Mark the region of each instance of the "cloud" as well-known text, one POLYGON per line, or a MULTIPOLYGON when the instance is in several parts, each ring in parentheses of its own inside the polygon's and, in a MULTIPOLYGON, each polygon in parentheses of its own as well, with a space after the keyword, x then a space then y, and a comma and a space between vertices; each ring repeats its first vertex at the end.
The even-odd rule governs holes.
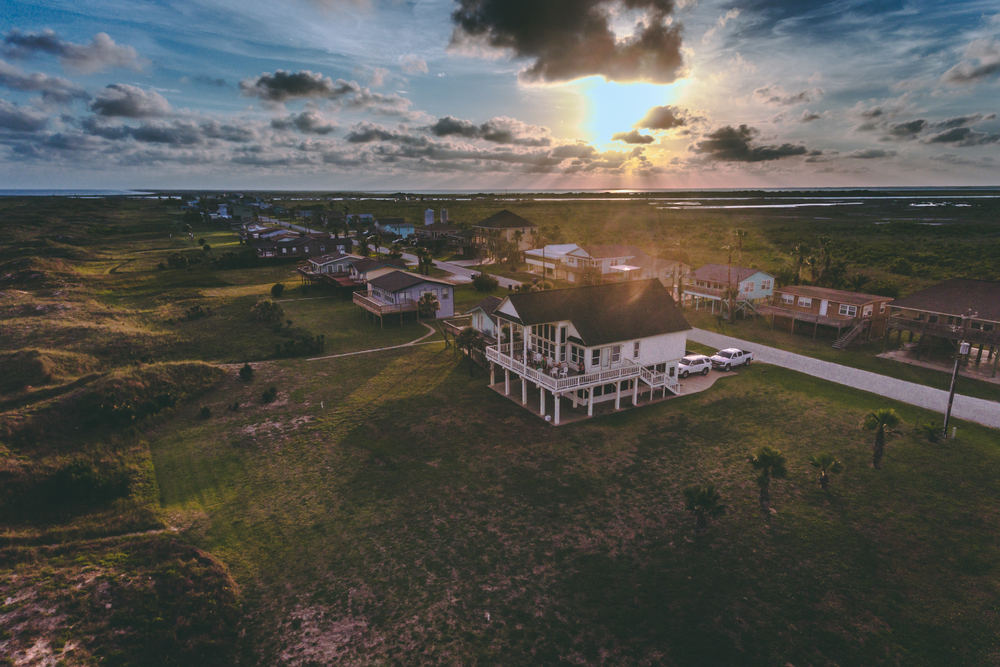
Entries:
POLYGON ((19 59, 26 59, 38 53, 44 53, 57 56, 63 65, 83 73, 93 73, 112 68, 124 68, 141 71, 146 62, 140 58, 134 48, 117 44, 105 33, 98 33, 93 36, 91 43, 82 45, 69 42, 62 39, 53 30, 45 30, 40 33, 24 33, 16 29, 8 32, 4 37, 2 50, 7 56, 19 59))
POLYGON ((292 114, 283 119, 275 119, 271 121, 271 126, 276 129, 283 130, 297 129, 301 132, 309 134, 326 135, 334 132, 337 128, 337 123, 327 119, 316 109, 309 108, 297 114, 292 114))
POLYGON ((993 144, 1000 142, 1000 134, 988 134, 975 131, 968 127, 956 127, 940 133, 926 137, 923 142, 928 144, 939 143, 949 143, 957 146, 966 147, 993 144))
POLYGON ((76 99, 89 99, 89 96, 84 89, 63 78, 50 76, 40 73, 25 73, 18 68, 0 59, 0 86, 15 90, 33 92, 39 92, 44 102, 64 104, 76 99))
POLYGON ((37 109, 24 108, 0 98, 0 130, 4 130, 21 133, 34 133, 45 129, 48 123, 48 117, 37 109))
POLYGON ((915 139, 918 134, 928 127, 928 122, 923 119, 916 119, 914 120, 897 123, 889 123, 886 127, 886 134, 883 136, 883 140, 910 140, 915 139))
POLYGON ((478 125, 466 120, 446 115, 425 129, 438 137, 457 136, 469 139, 480 139, 494 143, 534 147, 547 146, 551 144, 548 128, 527 124, 509 117, 496 117, 478 125))
POLYGON ((992 120, 996 118, 996 113, 985 115, 978 113, 969 115, 954 117, 933 123, 934 129, 947 129, 961 127, 977 123, 986 120, 992 120))
POLYGON ((215 78, 205 75, 197 75, 191 80, 195 83, 202 85, 221 88, 225 87, 229 87, 229 83, 224 78, 215 78))
POLYGON ((759 100, 767 104, 783 106, 793 106, 799 104, 813 101, 823 96, 824 90, 817 88, 791 93, 786 92, 781 86, 775 85, 758 88, 754 91, 754 96, 759 100))
POLYGON ((655 137, 641 134, 638 130, 633 130, 629 132, 623 132, 617 133, 612 136, 612 141, 621 141, 630 144, 650 144, 655 141, 655 137))
POLYGON ((400 68, 404 72, 409 74, 424 73, 428 73, 428 67, 426 61, 412 54, 408 54, 399 58, 400 68))
POLYGON ((672 18, 673 0, 538 0, 531 2, 511 2, 507 0, 458 0, 459 7, 451 14, 455 26, 451 41, 452 48, 469 51, 496 49, 511 52, 515 57, 531 59, 532 63, 519 73, 520 80, 527 83, 568 81, 592 75, 603 76, 607 81, 669 83, 678 79, 685 71, 681 47, 681 27, 672 18), (631 35, 617 36, 611 26, 614 16, 643 11, 643 16, 634 23, 631 35))
POLYGON ((692 118, 685 109, 668 105, 652 107, 647 113, 643 119, 636 123, 634 127, 638 129, 661 130, 668 130, 685 125, 701 118, 692 118))
POLYGON ((381 87, 385 82, 386 78, 390 73, 388 69, 377 67, 372 72, 369 81, 369 85, 373 87, 381 87))
POLYGON ((802 112, 798 119, 802 123, 809 123, 823 118, 823 113, 813 112, 807 109, 802 112))
POLYGON ((707 31, 702 38, 702 43, 708 43, 717 31, 725 27, 729 20, 736 19, 739 15, 741 11, 737 8, 733 8, 719 17, 715 25, 707 31))
POLYGON ((172 111, 169 102, 155 91, 148 91, 138 87, 127 84, 111 84, 96 94, 95 98, 90 104, 90 109, 96 114, 107 117, 146 118, 170 115, 172 111))
POLYGON ((378 142, 385 142, 416 146, 426 146, 429 142, 427 138, 393 131, 372 123, 361 123, 352 127, 350 131, 345 138, 348 143, 360 144, 378 142))
POLYGON ((760 133, 757 129, 744 124, 736 128, 725 126, 705 135, 703 140, 691 146, 689 150, 697 154, 701 154, 714 161, 741 162, 754 162, 775 160, 787 157, 806 155, 809 151, 805 146, 787 143, 779 145, 752 145, 754 138, 760 133))
POLYGON ((83 120, 82 129, 90 135, 113 141, 132 139, 137 142, 175 146, 193 146, 207 143, 212 140, 220 140, 233 143, 244 143, 254 140, 256 135, 252 129, 232 122, 222 123, 213 119, 174 119, 169 121, 157 120, 146 122, 136 126, 118 123, 110 123, 101 117, 94 117, 83 120))
POLYGON ((893 150, 888 150, 872 148, 864 149, 855 150, 845 154, 844 157, 856 159, 878 159, 895 157, 898 153, 893 150))
POLYGON ((274 74, 262 73, 259 77, 243 79, 239 85, 242 95, 248 97, 258 97, 266 102, 281 103, 291 100, 317 98, 337 99, 360 92, 361 88, 356 82, 339 79, 335 82, 330 77, 307 70, 293 72, 277 69, 274 74))
POLYGON ((942 75, 941 82, 959 85, 978 83, 1000 72, 1000 41, 984 39, 972 41, 964 53, 966 60, 952 67, 942 75), (970 60, 976 60, 979 64, 973 64, 970 60))

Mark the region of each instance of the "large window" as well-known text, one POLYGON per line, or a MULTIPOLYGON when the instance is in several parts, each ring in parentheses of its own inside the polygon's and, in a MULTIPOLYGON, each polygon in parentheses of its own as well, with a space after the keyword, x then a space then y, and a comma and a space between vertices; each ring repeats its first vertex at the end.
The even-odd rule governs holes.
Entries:
POLYGON ((772 285, 772 280, 768 279, 766 279, 761 281, 761 290, 763 291, 767 291, 771 289, 772 285))
POLYGON ((592 352, 592 357, 591 366, 600 366, 601 349, 593 349, 592 352))
POLYGON ((781 297, 782 304, 790 305, 794 305, 795 300, 795 296, 791 294, 782 294, 781 297))
POLYGON ((584 355, 584 351, 575 345, 570 345, 570 359, 574 364, 578 364, 579 362, 583 361, 584 355))
POLYGON ((811 308, 811 303, 812 299, 808 297, 801 297, 801 295, 798 299, 798 306, 807 308, 811 308))
POLYGON ((755 285, 754 281, 749 281, 745 283, 744 284, 744 289, 743 291, 748 293, 754 291, 754 287, 755 285))
POLYGON ((886 303, 881 301, 879 311, 880 315, 881 314, 885 312, 886 308, 886 303))
POLYGON ((640 353, 640 341, 634 341, 633 346, 633 359, 637 359, 639 357, 640 353))
POLYGON ((872 315, 873 309, 873 305, 868 305, 864 306, 862 313, 863 318, 864 317, 868 317, 872 315))
POLYGON ((611 363, 619 363, 621 360, 622 345, 616 345, 611 347, 611 363))
POLYGON ((857 312, 857 307, 853 305, 845 304, 840 304, 839 309, 839 314, 843 316, 852 317, 856 316, 857 312))

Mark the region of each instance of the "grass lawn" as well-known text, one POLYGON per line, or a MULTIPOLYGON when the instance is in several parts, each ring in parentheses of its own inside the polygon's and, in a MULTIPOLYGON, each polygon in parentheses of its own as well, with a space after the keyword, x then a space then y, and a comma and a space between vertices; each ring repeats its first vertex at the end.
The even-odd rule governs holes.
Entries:
POLYGON ((317 362, 297 360, 266 363, 249 386, 233 378, 205 400, 219 419, 181 422, 149 435, 164 512, 185 537, 227 563, 248 597, 246 650, 268 665, 280 655, 302 664, 334 652, 347 664, 548 664, 605 661, 609 664, 842 664, 889 665, 988 664, 997 661, 999 575, 995 510, 981 500, 1000 491, 992 470, 1000 461, 995 431, 962 423, 960 440, 932 445, 914 434, 913 424, 932 414, 780 369, 754 366, 698 395, 555 429, 486 389, 483 370, 471 379, 457 356, 437 345, 317 362), (774 516, 761 518, 747 453, 767 443, 788 455, 789 477, 772 485, 774 516), (698 538, 679 492, 690 483, 717 483, 730 510, 698 538), (870 468, 871 435, 857 428, 866 410, 894 406, 904 418, 903 436, 890 439, 884 471, 870 468), (835 453, 847 466, 823 493, 806 458, 824 449, 835 453), (256 396, 269 383, 280 388, 277 402, 264 406, 256 396), (235 414, 215 409, 238 398, 245 407, 235 414))
MULTIPOLYGON (((812 339, 809 335, 792 334, 787 331, 772 330, 769 320, 763 317, 754 320, 738 320, 735 325, 721 322, 718 317, 705 312, 687 309, 682 312, 692 326, 815 358, 947 391, 950 385, 951 373, 902 363, 877 357, 882 351, 884 341, 856 342, 844 351, 832 348, 833 340, 828 338, 812 339)), ((962 376, 957 384, 957 393, 993 401, 1000 401, 1000 386, 962 376)))

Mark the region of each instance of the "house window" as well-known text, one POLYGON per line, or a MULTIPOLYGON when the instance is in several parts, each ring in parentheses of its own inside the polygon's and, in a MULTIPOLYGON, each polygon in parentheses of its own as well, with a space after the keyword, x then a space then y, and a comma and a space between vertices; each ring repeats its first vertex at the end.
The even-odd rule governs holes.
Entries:
POLYGON ((448 288, 442 288, 441 291, 441 298, 443 299, 447 299, 449 298, 448 293, 448 288))
POLYGON ((675 375, 675 367, 673 366, 672 365, 669 369, 669 377, 673 378, 675 375))
POLYGON ((872 315, 873 309, 873 305, 867 305, 863 307, 862 316, 864 317, 868 317, 872 315))
POLYGON ((593 349, 592 352, 592 357, 591 366, 599 366, 600 362, 601 350, 599 349, 593 349))
POLYGON ((754 285, 755 285, 754 281, 749 281, 744 284, 744 289, 743 291, 748 293, 754 291, 754 285))
POLYGON ((772 285, 772 280, 768 279, 764 280, 762 280, 761 285, 761 290, 763 291, 767 291, 771 289, 772 285))
POLYGON ((795 300, 795 296, 791 294, 782 294, 781 297, 782 304, 794 305, 795 300))
POLYGON ((621 360, 621 355, 622 345, 616 345, 611 347, 611 363, 619 363, 621 360))
POLYGON ((578 364, 583 358, 582 351, 576 346, 571 344, 570 349, 570 359, 574 364, 578 364))
POLYGON ((287 248, 282 248, 282 252, 283 254, 287 253, 287 248))
POLYGON ((320 252, 325 252, 325 246, 321 245, 320 248, 320 252))
POLYGON ((886 304, 885 302, 881 302, 880 305, 879 313, 882 314, 885 312, 886 308, 886 304))
POLYGON ((639 357, 640 351, 640 341, 634 341, 633 346, 633 358, 636 359, 639 357))
POLYGON ((844 304, 840 304, 839 309, 839 314, 843 316, 852 317, 856 316, 857 311, 857 307, 852 305, 844 304))
POLYGON ((560 343, 565 344, 567 339, 566 327, 562 327, 560 331, 560 343))
POLYGON ((803 297, 799 296, 798 299, 798 306, 802 307, 811 308, 811 298, 807 297, 803 297))

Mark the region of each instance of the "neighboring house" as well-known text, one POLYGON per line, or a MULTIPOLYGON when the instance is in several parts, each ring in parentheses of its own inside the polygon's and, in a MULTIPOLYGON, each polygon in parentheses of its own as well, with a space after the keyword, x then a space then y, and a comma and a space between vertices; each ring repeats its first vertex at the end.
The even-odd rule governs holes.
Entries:
POLYGON ((232 215, 233 219, 244 222, 249 222, 259 217, 258 210, 255 206, 241 203, 234 203, 232 206, 232 215))
POLYGON ((511 375, 521 379, 522 404, 527 404, 528 381, 539 389, 540 413, 544 415, 551 404, 555 423, 560 424, 562 402, 569 401, 573 407, 586 403, 588 416, 592 415, 594 402, 614 400, 618 410, 624 391, 631 394, 632 405, 637 405, 641 387, 651 396, 655 389, 679 393, 680 388, 676 378, 678 362, 685 354, 689 325, 664 286, 657 279, 604 284, 567 289, 509 294, 493 312, 507 341, 487 348, 487 357, 491 364, 491 385, 497 366, 504 371, 503 391, 510 396, 511 375), (550 403, 546 400, 549 394, 555 399, 550 403))
POLYGON ((537 225, 514 213, 505 209, 472 226, 476 233, 476 241, 481 244, 485 244, 489 239, 495 235, 508 242, 516 242, 516 233, 521 231, 521 240, 518 247, 519 250, 526 250, 531 248, 531 232, 538 229, 537 225))
MULTIPOLYGON (((690 283, 685 286, 685 294, 693 298, 696 310, 703 306, 707 307, 710 301, 713 314, 718 302, 728 302, 727 286, 738 288, 733 300, 738 310, 746 309, 748 305, 755 305, 767 303, 772 298, 775 279, 772 275, 757 269, 721 264, 706 264, 690 274, 690 283)), ((724 306, 720 303, 720 313, 724 306)))
POLYGON ((566 266, 564 261, 567 253, 580 250, 580 245, 572 244, 563 244, 547 245, 542 248, 527 250, 524 254, 529 272, 547 277, 558 279, 566 279, 566 266))
POLYGON ((893 298, 814 286, 787 286, 782 288, 775 288, 771 305, 758 306, 758 313, 772 316, 772 328, 779 326, 793 332, 797 321, 812 324, 811 331, 815 339, 820 327, 837 329, 837 347, 844 348, 856 337, 862 337, 867 340, 884 336, 893 298), (841 331, 847 329, 848 335, 841 339, 841 331))
POLYGON ((661 283, 670 288, 676 288, 682 281, 687 285, 690 281, 691 269, 689 265, 673 260, 667 260, 651 256, 640 250, 636 250, 635 254, 628 263, 641 270, 634 277, 638 279, 658 279, 661 283))
POLYGON ((897 346, 901 341, 903 332, 908 330, 912 342, 915 333, 920 336, 916 349, 917 358, 936 341, 947 340, 955 344, 963 340, 978 348, 975 363, 981 363, 984 351, 993 364, 992 376, 996 376, 1000 354, 1000 282, 954 278, 894 301, 885 342, 888 347, 891 331, 898 331, 897 346))
POLYGON ((353 297, 354 303, 383 320, 385 315, 399 314, 401 322, 403 313, 418 312, 418 302, 423 295, 429 293, 435 296, 440 306, 434 315, 438 319, 454 316, 454 286, 448 282, 398 269, 393 270, 368 280, 368 290, 364 292, 356 292, 353 297))
POLYGON ((503 300, 501 298, 489 295, 464 314, 470 316, 470 326, 480 333, 488 340, 497 338, 497 322, 494 312, 503 300))
POLYGON ((290 232, 286 230, 277 230, 260 234, 258 239, 248 241, 260 258, 297 257, 305 259, 326 254, 335 251, 343 252, 352 248, 351 240, 342 238, 336 240, 328 234, 314 233, 290 232))
POLYGON ((309 269, 312 273, 319 274, 346 275, 350 273, 350 269, 354 262, 363 259, 359 256, 336 252, 314 258, 309 260, 309 269))
POLYGON ((573 283, 581 282, 588 269, 592 269, 601 275, 602 280, 613 277, 620 280, 623 276, 627 278, 629 272, 636 271, 637 267, 631 266, 630 261, 635 255, 635 249, 629 246, 621 245, 587 245, 568 252, 564 256, 563 262, 567 281, 573 283), (608 275, 614 273, 614 276, 608 275))
POLYGON ((396 235, 394 236, 406 238, 414 235, 414 224, 406 223, 403 218, 380 218, 375 224, 380 233, 396 235))
POLYGON ((363 259, 353 261, 350 267, 351 276, 355 281, 365 283, 377 277, 393 271, 407 268, 404 260, 400 259, 387 259, 361 258, 363 259))
POLYGON ((462 232, 461 228, 446 223, 438 222, 415 228, 414 232, 417 237, 423 239, 444 239, 448 240, 462 232))

